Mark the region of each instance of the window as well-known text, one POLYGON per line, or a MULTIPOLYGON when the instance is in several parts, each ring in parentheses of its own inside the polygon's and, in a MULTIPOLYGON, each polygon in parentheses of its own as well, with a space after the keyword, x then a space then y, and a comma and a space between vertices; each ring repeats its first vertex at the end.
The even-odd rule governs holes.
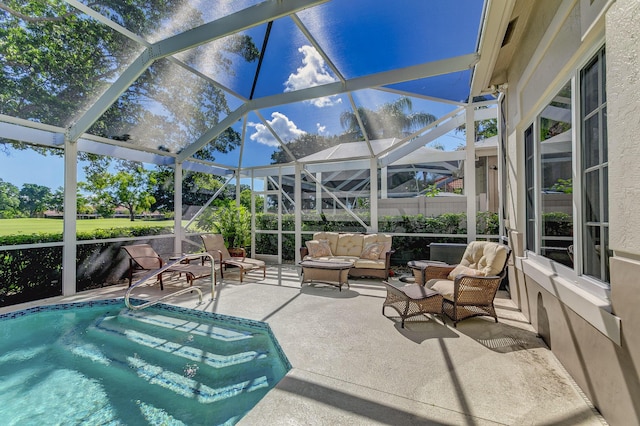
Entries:
POLYGON ((540 112, 535 122, 524 131, 526 217, 526 244, 528 250, 576 270, 578 274, 595 278, 601 282, 609 282, 608 217, 608 175, 605 78, 605 51, 603 47, 577 74, 579 93, 572 93, 572 81, 567 82, 540 112), (573 129, 574 109, 580 120, 579 129, 573 129), (574 205, 581 212, 581 216, 575 218, 574 205), (574 236, 574 229, 580 233, 580 240, 574 236), (574 142, 574 135, 579 135, 579 140, 574 142), (577 241, 581 241, 581 248, 576 247, 577 241), (574 255, 581 259, 574 263, 574 255), (574 219, 580 221, 574 227, 574 219), (574 158, 577 163, 574 173, 574 158))
POLYGON ((573 262, 569 254, 568 248, 573 245, 573 210, 572 147, 572 127, 571 82, 568 82, 543 110, 539 117, 540 163, 541 196, 540 200, 542 224, 541 229, 541 241, 540 254, 572 268, 573 262))
POLYGON ((583 186, 583 196, 582 201, 583 211, 582 226, 583 240, 582 249, 584 274, 592 276, 604 282, 609 282, 609 258, 611 254, 609 248, 608 201, 608 157, 606 117, 605 56, 604 48, 580 71, 581 87, 581 107, 580 112, 582 141, 581 171, 583 186))

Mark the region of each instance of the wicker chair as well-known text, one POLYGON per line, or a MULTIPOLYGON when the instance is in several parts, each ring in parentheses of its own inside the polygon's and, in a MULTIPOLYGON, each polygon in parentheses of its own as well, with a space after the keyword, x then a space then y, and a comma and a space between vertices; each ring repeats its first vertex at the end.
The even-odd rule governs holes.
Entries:
MULTIPOLYGON (((121 246, 122 248, 129 257, 129 266, 127 274, 130 287, 132 284, 133 275, 135 271, 151 271, 160 269, 165 265, 164 261, 152 247, 148 244, 138 244, 134 245, 121 246)), ((189 286, 193 286, 193 281, 200 278, 211 276, 211 268, 206 266, 186 263, 177 263, 159 274, 156 281, 159 281, 161 290, 163 290, 163 286, 162 273, 184 273, 189 286)))
POLYGON ((255 269, 262 269, 264 280, 266 277, 266 265, 264 261, 245 257, 245 250, 242 248, 243 257, 232 257, 224 243, 223 235, 219 234, 202 234, 201 237, 204 245, 205 251, 212 255, 221 266, 221 278, 224 278, 223 271, 228 266, 238 267, 240 270, 240 282, 243 282, 243 276, 249 271, 255 269))
POLYGON ((442 294, 443 298, 442 312, 451 319, 456 327, 458 322, 471 317, 486 315, 498 320, 494 305, 495 296, 502 280, 507 274, 507 262, 512 250, 508 246, 491 242, 480 242, 476 241, 469 244, 459 265, 443 265, 431 266, 425 269, 425 286, 442 294))

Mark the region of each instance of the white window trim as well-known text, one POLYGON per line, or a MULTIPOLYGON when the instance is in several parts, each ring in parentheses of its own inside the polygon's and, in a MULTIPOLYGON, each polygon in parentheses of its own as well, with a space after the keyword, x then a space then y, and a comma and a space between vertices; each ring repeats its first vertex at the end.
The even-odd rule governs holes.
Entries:
POLYGON ((516 267, 533 280, 557 299, 572 310, 605 336, 616 344, 621 346, 621 322, 620 318, 611 313, 611 305, 608 299, 601 298, 588 291, 580 281, 586 278, 572 273, 577 278, 573 281, 568 274, 561 269, 569 269, 540 255, 530 252, 526 252, 527 258, 516 258, 516 267))

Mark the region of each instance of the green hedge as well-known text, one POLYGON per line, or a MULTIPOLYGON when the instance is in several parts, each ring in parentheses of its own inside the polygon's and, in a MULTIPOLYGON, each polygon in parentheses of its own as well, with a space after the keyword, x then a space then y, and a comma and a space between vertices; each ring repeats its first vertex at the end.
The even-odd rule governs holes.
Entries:
MULTIPOLYGON (((6 306, 49 297, 62 295, 62 246, 8 250, 0 251, 0 306, 6 306)), ((77 273, 76 290, 81 291, 116 282, 122 278, 126 271, 127 261, 121 252, 120 247, 131 242, 108 243, 97 242, 88 244, 78 244, 76 257, 77 273)), ((86 240, 171 234, 172 229, 167 227, 153 227, 145 228, 133 227, 131 228, 121 228, 99 229, 92 232, 81 232, 77 234, 78 240, 86 240)), ((62 241, 62 233, 38 234, 0 236, 0 245, 12 245, 35 244, 62 241)), ((170 253, 173 248, 173 237, 168 237, 168 244, 164 239, 138 242, 147 242, 153 245, 159 253, 170 253)))
MULTIPOLYGON (((422 215, 386 216, 379 219, 379 232, 398 233, 466 234, 466 213, 447 213, 436 217, 429 217, 422 215)), ((435 242, 445 242, 462 243, 466 242, 466 237, 443 237, 395 236, 393 244, 396 253, 392 257, 392 264, 406 264, 406 259, 429 259, 428 244, 435 242)), ((303 215, 302 232, 316 232, 320 231, 341 232, 353 232, 362 233, 367 231, 349 214, 329 215, 307 215, 303 215)), ((477 231, 479 235, 497 235, 499 230, 497 213, 480 212, 477 216, 477 231)), ((256 252, 263 254, 277 254, 277 236, 269 234, 258 234, 256 241, 256 252)), ((256 217, 256 228, 263 230, 277 230, 278 215, 270 213, 258 213, 256 217)), ((293 235, 283 235, 283 260, 290 261, 294 259, 296 249, 293 235)), ((282 231, 294 231, 294 214, 284 214, 282 218, 282 231)), ((313 237, 308 234, 303 234, 303 242, 313 237)), ((370 217, 362 216, 364 223, 370 222, 370 217)))

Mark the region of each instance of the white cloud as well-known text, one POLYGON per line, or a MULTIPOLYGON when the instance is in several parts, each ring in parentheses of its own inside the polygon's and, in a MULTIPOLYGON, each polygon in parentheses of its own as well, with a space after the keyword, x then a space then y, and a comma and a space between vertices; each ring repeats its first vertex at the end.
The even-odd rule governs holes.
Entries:
POLYGON ((316 123, 317 130, 318 134, 326 133, 326 125, 321 125, 320 123, 316 123))
MULTIPOLYGON (((331 83, 337 81, 330 73, 323 58, 313 46, 305 45, 297 50, 303 54, 302 66, 296 69, 296 73, 290 74, 285 84, 285 92, 293 91, 320 85, 331 83)), ((339 98, 334 96, 319 98, 307 101, 313 105, 320 108, 334 105, 343 101, 339 98)))
MULTIPOLYGON (((297 128, 296 124, 283 114, 279 112, 273 112, 271 116, 273 120, 267 120, 267 122, 280 138, 284 142, 286 143, 298 138, 306 133, 302 130, 297 128)), ((280 146, 278 142, 269 130, 264 124, 250 122, 247 126, 254 127, 256 131, 250 136, 250 139, 259 143, 269 146, 275 147, 280 146)))

